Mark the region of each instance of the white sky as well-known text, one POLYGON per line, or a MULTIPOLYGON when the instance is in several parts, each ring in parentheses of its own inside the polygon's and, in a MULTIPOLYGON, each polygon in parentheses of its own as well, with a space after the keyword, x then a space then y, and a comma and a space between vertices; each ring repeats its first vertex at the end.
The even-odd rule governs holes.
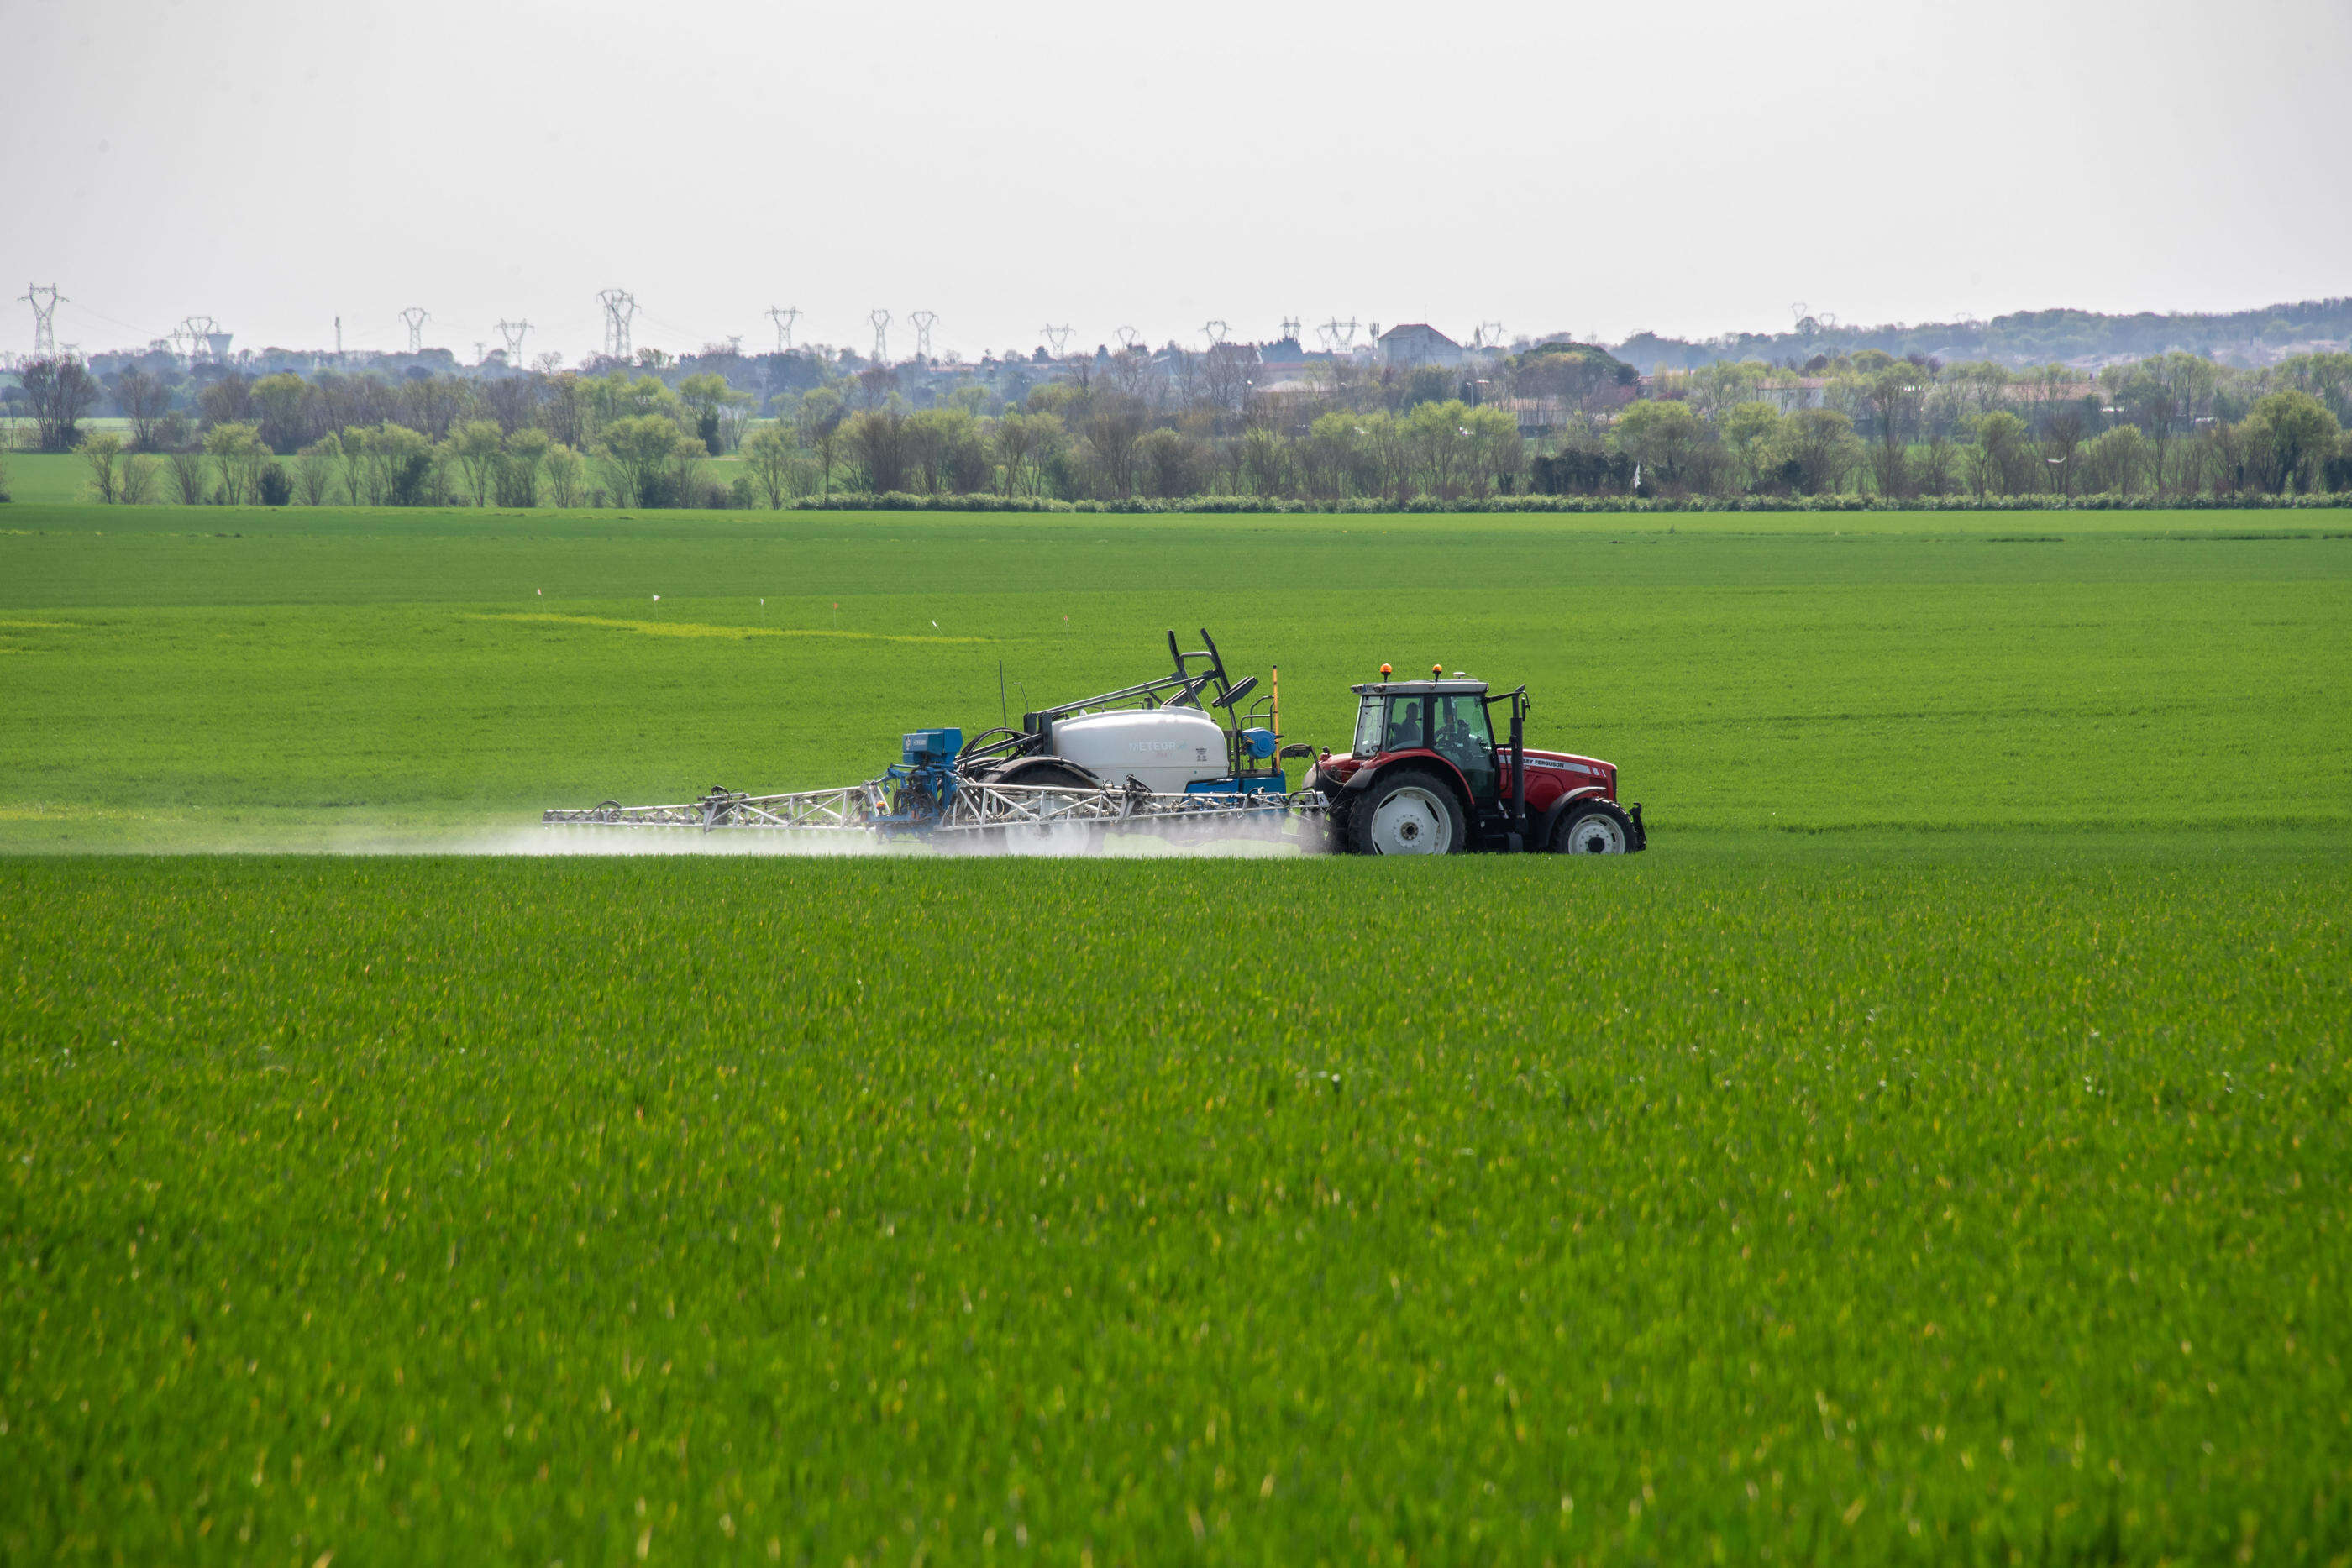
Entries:
MULTIPOLYGON (((1784 329, 1798 299, 1852 324, 2066 305, 2102 309, 2228 308, 2352 292, 2352 5, 2340 0, 2180 4, 1522 5, 1199 4, 610 4, 604 0, 0 0, 0 298, 56 281, 58 339, 89 350, 145 342, 193 312, 215 315, 240 346, 328 347, 340 313, 348 347, 402 347, 401 308, 430 309, 425 340, 469 358, 501 317, 535 322, 526 354, 599 346, 598 288, 625 286, 640 300, 635 342, 687 350, 730 334, 772 348, 771 305, 800 306, 798 339, 870 346, 869 310, 894 312, 893 352, 911 348, 910 309, 938 311, 935 349, 1032 348, 1050 319, 1088 347, 1131 323, 1157 344, 1221 317, 1240 338, 1272 338, 1283 315, 1602 334, 1784 329)), ((0 307, 0 350, 32 347, 29 307, 0 307)))

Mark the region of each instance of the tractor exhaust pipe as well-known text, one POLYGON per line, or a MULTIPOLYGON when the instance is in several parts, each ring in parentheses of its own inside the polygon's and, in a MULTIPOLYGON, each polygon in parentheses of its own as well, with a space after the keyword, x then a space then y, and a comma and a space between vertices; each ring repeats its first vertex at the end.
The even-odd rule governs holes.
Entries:
POLYGON ((1522 851, 1533 848, 1528 843, 1527 793, 1524 737, 1524 700, 1515 693, 1512 703, 1511 735, 1512 780, 1511 831, 1516 846, 1522 851))

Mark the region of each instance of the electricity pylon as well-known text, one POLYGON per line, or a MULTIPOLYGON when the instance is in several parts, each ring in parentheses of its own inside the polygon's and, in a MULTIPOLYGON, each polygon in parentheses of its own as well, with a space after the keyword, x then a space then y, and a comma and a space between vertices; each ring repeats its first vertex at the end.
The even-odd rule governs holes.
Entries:
POLYGON ((49 358, 55 356, 54 311, 61 298, 56 285, 46 286, 28 285, 28 293, 20 298, 31 305, 35 319, 34 352, 36 358, 49 358))

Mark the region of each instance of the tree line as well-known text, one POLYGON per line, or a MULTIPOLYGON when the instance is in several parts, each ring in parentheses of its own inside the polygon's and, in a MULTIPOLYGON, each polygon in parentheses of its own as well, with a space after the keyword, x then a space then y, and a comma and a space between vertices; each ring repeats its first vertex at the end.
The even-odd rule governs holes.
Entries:
POLYGON ((74 360, 37 361, 20 374, 37 445, 84 454, 100 500, 388 506, 774 507, 842 493, 1109 501, 1214 496, 1409 506, 1524 495, 1684 497, 2188 497, 2352 491, 2352 354, 2311 354, 2248 371, 2175 352, 2090 374, 2056 364, 2028 371, 1865 350, 1789 367, 1731 361, 1643 377, 1600 348, 1561 342, 1475 366, 1394 369, 1338 360, 1289 381, 1260 384, 1254 358, 1236 354, 1074 356, 1015 402, 970 385, 916 407, 895 371, 875 366, 761 401, 715 373, 538 372, 490 378, 230 372, 174 392, 136 365, 102 384, 74 360), (89 434, 79 427, 104 402, 124 427, 89 434))

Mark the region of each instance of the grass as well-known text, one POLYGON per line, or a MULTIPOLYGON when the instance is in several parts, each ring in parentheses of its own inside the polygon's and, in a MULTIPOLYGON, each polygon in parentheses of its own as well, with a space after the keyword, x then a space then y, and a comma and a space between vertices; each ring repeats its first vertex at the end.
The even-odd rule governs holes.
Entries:
POLYGON ((846 1562, 1118 1562, 1916 1560, 2221 1558, 2322 1562, 2352 1545, 2347 1261, 2348 857, 2259 841, 2189 852, 2073 846, 2030 854, 1781 848, 1607 865, 1531 862, 1207 863, 19 860, 0 870, 6 1327, 0 1343, 0 1542, 10 1558, 106 1554, 179 1561, 846 1562))
POLYGON ((0 520, 0 846, 49 852, 0 861, 0 1557, 226 1562, 1045 1562, 2338 1561, 2352 1546, 2346 1228, 2352 1024, 2352 540, 2201 514, 2037 518, 2053 543, 2005 544, 2015 520, 1894 516, 1691 529, 1690 519, 772 517, 16 507, 0 520), (76 855, 73 851, 340 842, 528 822, 542 804, 865 779, 916 724, 992 722, 1001 657, 1013 708, 1134 678, 1164 627, 1211 625, 1237 666, 1282 665, 1286 730, 1340 743, 1352 679, 1436 660, 1536 691, 1533 739, 1612 757, 1655 831, 1638 860, 992 862, 76 855))

